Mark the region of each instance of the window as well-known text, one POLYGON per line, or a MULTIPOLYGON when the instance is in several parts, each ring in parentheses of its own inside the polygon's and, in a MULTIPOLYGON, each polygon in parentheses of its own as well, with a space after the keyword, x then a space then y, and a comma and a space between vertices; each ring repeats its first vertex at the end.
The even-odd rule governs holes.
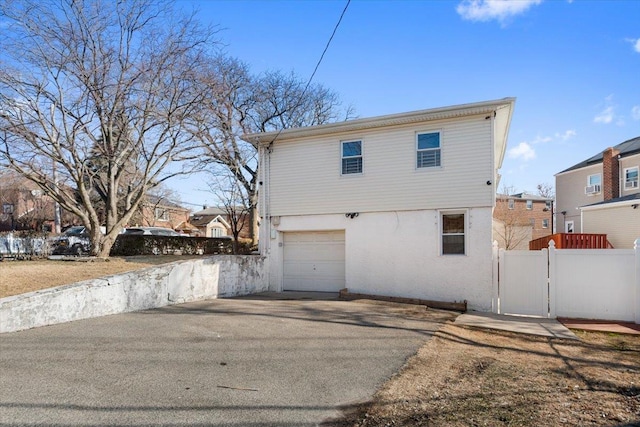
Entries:
POLYGON ((530 218, 530 220, 529 221, 532 228, 535 228, 535 220, 534 218, 530 218))
POLYGON ((533 201, 531 200, 526 200, 526 209, 528 210, 532 210, 533 208, 533 201))
POLYGON ((574 231, 574 222, 572 221, 567 221, 565 224, 565 232, 568 233, 573 233, 574 231))
POLYGON ((594 175, 589 175, 587 181, 587 185, 585 188, 585 194, 590 195, 596 194, 600 193, 601 189, 601 174, 592 174, 594 175))
POLYGON ((464 213, 456 213, 454 214, 442 214, 442 255, 465 255, 465 217, 464 213))
POLYGON ((362 147, 362 141, 350 141, 341 143, 342 151, 342 175, 351 174, 360 174, 363 170, 362 147))
POLYGON ((639 186, 639 167, 634 167, 632 168, 628 168, 624 169, 624 190, 633 189, 637 189, 639 186))
POLYGON ((551 200, 547 200, 546 202, 545 200, 545 206, 546 210, 551 210, 552 206, 552 202, 551 200))
POLYGON ((422 168, 437 167, 441 166, 441 157, 440 134, 439 132, 435 132, 431 133, 425 133, 417 134, 417 168, 422 168))
POLYGON ((515 200, 513 199, 509 199, 508 202, 508 209, 513 210, 515 207, 515 200))
POLYGON ((160 208, 155 208, 155 218, 156 220, 167 221, 169 220, 169 215, 167 210, 160 208))
POLYGON ((542 227, 545 228, 549 228, 549 219, 542 219, 542 227))

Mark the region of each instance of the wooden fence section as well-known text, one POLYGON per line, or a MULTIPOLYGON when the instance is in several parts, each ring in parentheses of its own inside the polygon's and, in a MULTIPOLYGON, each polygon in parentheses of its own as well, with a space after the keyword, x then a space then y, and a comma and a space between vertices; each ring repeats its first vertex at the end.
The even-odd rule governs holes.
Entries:
POLYGON ((550 241, 554 241, 556 249, 613 249, 613 247, 607 239, 607 234, 570 233, 557 233, 555 234, 536 239, 529 242, 529 250, 537 250, 546 249, 550 241))

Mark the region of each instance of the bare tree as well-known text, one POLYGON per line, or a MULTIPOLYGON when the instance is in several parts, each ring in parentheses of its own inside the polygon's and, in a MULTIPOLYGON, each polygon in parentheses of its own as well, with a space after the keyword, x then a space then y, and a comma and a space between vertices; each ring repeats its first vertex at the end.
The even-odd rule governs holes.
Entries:
POLYGON ((351 108, 343 109, 336 93, 320 85, 307 85, 293 73, 270 72, 257 76, 251 74, 247 65, 237 59, 221 56, 211 63, 209 70, 202 82, 204 91, 209 98, 198 114, 193 116, 192 131, 195 137, 201 141, 203 149, 203 167, 225 175, 225 170, 230 172, 246 194, 246 208, 249 213, 252 244, 257 244, 258 204, 258 174, 257 147, 241 138, 242 134, 277 130, 295 127, 317 125, 350 118, 353 113, 351 108))
POLYGON ((225 175, 216 175, 210 183, 210 189, 216 195, 217 201, 217 207, 225 212, 231 231, 234 240, 233 245, 234 253, 239 253, 241 231, 242 232, 249 224, 250 217, 248 197, 246 189, 234 175, 228 173, 225 175))
POLYGON ((186 171, 173 163, 188 158, 194 147, 193 138, 185 131, 184 120, 203 100, 204 94, 194 85, 214 32, 199 27, 191 17, 176 15, 166 4, 152 0, 134 0, 123 2, 108 2, 96 0, 23 0, 0 3, 0 15, 6 20, 0 47, 4 54, 0 69, 0 163, 18 172, 36 184, 59 203, 62 208, 77 215, 91 233, 93 255, 107 256, 119 231, 129 220, 147 193, 166 179, 186 171), (100 233, 100 225, 107 227, 105 236, 100 233))
POLYGON ((515 193, 514 187, 504 185, 501 190, 501 194, 498 194, 493 216, 494 220, 494 225, 493 229, 494 235, 500 246, 508 250, 512 250, 517 248, 525 241, 530 240, 532 233, 531 225, 518 208, 518 204, 515 198, 509 196, 515 193))
POLYGON ((549 199, 553 199, 555 196, 554 188, 551 184, 547 183, 539 183, 536 188, 539 196, 549 199))

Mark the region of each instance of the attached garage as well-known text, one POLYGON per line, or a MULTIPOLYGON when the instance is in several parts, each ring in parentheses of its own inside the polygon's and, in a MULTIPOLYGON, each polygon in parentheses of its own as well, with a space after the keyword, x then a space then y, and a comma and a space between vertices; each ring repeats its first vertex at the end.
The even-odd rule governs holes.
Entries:
POLYGON ((339 231, 305 232, 286 232, 283 236, 284 247, 283 290, 296 291, 336 292, 345 287, 345 233, 343 229, 339 231))

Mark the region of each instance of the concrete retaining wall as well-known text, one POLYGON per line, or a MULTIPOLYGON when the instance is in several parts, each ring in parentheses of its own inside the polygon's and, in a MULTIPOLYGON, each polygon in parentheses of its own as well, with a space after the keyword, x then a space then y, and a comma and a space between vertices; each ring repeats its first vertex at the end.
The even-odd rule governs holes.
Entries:
POLYGON ((268 290, 268 276, 265 265, 265 258, 261 256, 240 256, 222 255, 193 260, 180 261, 149 268, 15 296, 0 299, 0 333, 17 331, 42 326, 107 315, 147 309, 198 300, 245 295, 268 290))

